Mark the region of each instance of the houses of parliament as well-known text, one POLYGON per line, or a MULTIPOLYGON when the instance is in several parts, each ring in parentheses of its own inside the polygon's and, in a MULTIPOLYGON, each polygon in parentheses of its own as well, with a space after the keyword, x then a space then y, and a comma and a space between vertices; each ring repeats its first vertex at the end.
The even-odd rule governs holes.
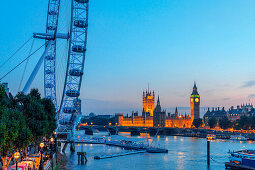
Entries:
POLYGON ((179 114, 177 108, 176 109, 174 114, 166 113, 166 110, 161 109, 159 94, 157 98, 156 107, 155 104, 155 95, 154 91, 150 91, 149 89, 143 92, 143 110, 142 115, 138 115, 138 113, 133 112, 131 117, 125 117, 121 114, 116 115, 118 124, 120 126, 124 126, 145 127, 167 127, 188 128, 192 126, 192 124, 193 120, 199 118, 200 114, 200 96, 197 89, 196 83, 194 83, 192 94, 190 96, 190 116, 185 114, 186 115, 179 114))

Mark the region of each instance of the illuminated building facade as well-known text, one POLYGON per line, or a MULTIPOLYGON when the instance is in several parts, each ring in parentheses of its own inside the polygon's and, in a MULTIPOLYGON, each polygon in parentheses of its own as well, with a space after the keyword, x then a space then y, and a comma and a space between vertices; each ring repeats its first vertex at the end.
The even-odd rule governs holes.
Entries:
POLYGON ((145 117, 147 112, 148 113, 149 113, 150 116, 153 116, 154 106, 155 104, 154 100, 155 96, 154 90, 152 93, 148 88, 148 92, 147 90, 143 92, 143 112, 145 112, 145 117))
MULTIPOLYGON (((156 108, 154 105, 154 101, 155 95, 153 91, 152 94, 149 90, 145 92, 143 92, 143 111, 142 116, 139 116, 138 113, 132 113, 132 116, 128 117, 128 116, 124 117, 123 114, 115 114, 116 120, 119 126, 149 127, 162 127, 191 128, 193 119, 188 115, 183 115, 179 114, 177 108, 176 109, 175 113, 173 114, 168 113, 168 117, 166 114, 166 111, 162 111, 160 103, 159 96, 158 98, 156 108)), ((194 112, 193 113, 193 118, 195 113, 196 118, 198 116, 199 118, 199 104, 196 103, 200 103, 199 98, 200 100, 199 95, 197 91, 196 85, 194 85, 193 91, 195 91, 194 94, 199 96, 194 96, 194 100, 197 101, 193 106, 195 106, 193 108, 194 112)))
POLYGON ((195 82, 194 84, 193 91, 190 97, 190 104, 191 112, 191 116, 192 122, 195 118, 196 119, 200 118, 200 96, 197 90, 197 87, 195 82))
POLYGON ((158 97, 157 104, 154 110, 153 117, 153 127, 165 127, 166 115, 166 111, 161 111, 161 107, 160 103, 159 96, 158 97))

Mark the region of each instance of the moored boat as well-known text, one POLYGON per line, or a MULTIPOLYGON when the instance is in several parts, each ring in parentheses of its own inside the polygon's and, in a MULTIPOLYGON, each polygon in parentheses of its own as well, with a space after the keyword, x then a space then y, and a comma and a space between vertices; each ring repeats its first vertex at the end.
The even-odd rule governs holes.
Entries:
POLYGON ((240 151, 236 151, 230 152, 231 156, 229 158, 229 162, 225 163, 226 168, 230 168, 247 169, 255 169, 255 150, 242 150, 240 151))
POLYGON ((247 139, 247 138, 241 135, 232 135, 231 134, 230 139, 233 140, 246 141, 247 139))

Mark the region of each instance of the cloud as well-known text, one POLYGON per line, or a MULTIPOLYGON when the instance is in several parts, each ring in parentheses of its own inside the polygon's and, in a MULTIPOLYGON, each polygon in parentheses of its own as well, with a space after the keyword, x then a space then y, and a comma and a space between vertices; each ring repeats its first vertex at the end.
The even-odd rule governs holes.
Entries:
POLYGON ((247 98, 255 98, 255 94, 251 94, 247 96, 249 97, 247 98))
POLYGON ((248 81, 244 83, 241 87, 241 88, 245 88, 255 86, 255 81, 253 80, 249 81, 248 81))
POLYGON ((215 91, 215 89, 211 89, 203 91, 204 94, 209 95, 213 94, 215 91))
POLYGON ((226 100, 224 101, 229 100, 232 98, 225 98, 222 100, 226 100))

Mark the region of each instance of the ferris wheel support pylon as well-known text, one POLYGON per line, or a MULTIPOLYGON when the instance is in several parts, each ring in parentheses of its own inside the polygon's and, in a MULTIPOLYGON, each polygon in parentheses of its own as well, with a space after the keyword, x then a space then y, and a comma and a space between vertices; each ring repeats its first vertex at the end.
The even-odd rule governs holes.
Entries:
POLYGON ((45 58, 47 54, 49 49, 53 43, 53 41, 56 41, 56 39, 64 39, 68 40, 69 36, 68 34, 60 33, 52 34, 54 33, 34 33, 33 37, 39 39, 43 39, 48 40, 44 53, 43 53, 34 69, 29 78, 27 82, 22 91, 23 93, 27 93, 33 81, 39 70, 41 66, 43 61, 45 58))
POLYGON ((49 44, 47 44, 44 52, 38 61, 34 69, 29 78, 22 91, 23 93, 27 93, 27 92, 31 85, 41 66, 44 59, 50 47, 53 43, 53 40, 52 40, 47 43, 49 44))

